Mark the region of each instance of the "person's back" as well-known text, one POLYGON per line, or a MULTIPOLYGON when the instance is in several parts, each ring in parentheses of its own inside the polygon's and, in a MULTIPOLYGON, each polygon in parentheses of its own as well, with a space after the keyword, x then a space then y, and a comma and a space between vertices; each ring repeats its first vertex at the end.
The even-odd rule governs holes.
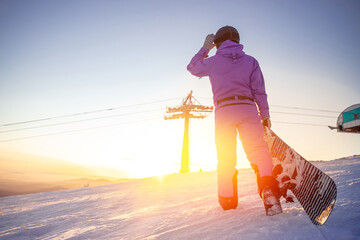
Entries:
POLYGON ((211 34, 207 36, 203 47, 192 59, 187 68, 194 75, 200 77, 209 76, 212 87, 215 109, 215 138, 217 150, 218 164, 217 170, 218 174, 218 189, 219 203, 225 210, 229 209, 236 208, 238 203, 237 186, 236 153, 236 136, 238 132, 242 141, 247 157, 255 171, 257 176, 259 194, 263 199, 266 211, 269 216, 281 212, 281 208, 278 196, 278 187, 275 179, 272 175, 272 170, 273 166, 268 147, 264 141, 263 136, 263 128, 260 119, 263 121, 263 125, 270 127, 269 110, 263 76, 258 63, 254 58, 245 54, 243 50, 243 46, 239 43, 240 38, 236 29, 232 27, 227 26, 218 30, 215 36, 211 34), (218 49, 215 56, 207 58, 208 53, 215 45, 218 49), (274 199, 277 204, 274 212, 269 212, 270 206, 267 202, 273 202, 274 199), (258 108, 260 112, 260 117, 258 114, 258 108))
POLYGON ((255 59, 245 54, 242 50, 242 45, 233 42, 228 40, 222 44, 216 53, 216 55, 210 58, 208 63, 210 68, 209 75, 211 82, 215 101, 231 96, 240 95, 252 97, 250 90, 250 78, 253 71, 253 67, 256 63, 255 64, 255 59))
MULTIPOLYGON (((239 96, 247 97, 250 99, 254 99, 259 108, 262 120, 263 119, 269 118, 269 110, 263 76, 258 63, 255 58, 245 54, 243 50, 243 45, 226 39, 219 47, 216 53, 213 57, 203 59, 199 64, 199 59, 209 52, 202 48, 189 64, 187 68, 193 75, 200 77, 209 76, 212 87, 214 103, 215 107, 217 108, 225 104, 232 104, 239 101, 233 101, 225 102, 220 100, 228 97, 239 96)), ((250 104, 249 100, 244 102, 246 102, 250 104)), ((255 104, 252 100, 251 104, 255 104)))

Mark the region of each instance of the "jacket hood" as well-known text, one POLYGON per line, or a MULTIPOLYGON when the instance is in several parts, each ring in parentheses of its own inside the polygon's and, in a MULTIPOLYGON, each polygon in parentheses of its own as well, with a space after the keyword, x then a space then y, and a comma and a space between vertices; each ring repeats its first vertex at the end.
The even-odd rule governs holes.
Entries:
POLYGON ((237 62, 241 60, 239 59, 246 54, 245 53, 243 50, 243 45, 241 44, 239 44, 229 40, 227 40, 223 42, 219 48, 216 53, 216 55, 219 55, 224 56, 224 57, 233 59, 233 62, 237 62))

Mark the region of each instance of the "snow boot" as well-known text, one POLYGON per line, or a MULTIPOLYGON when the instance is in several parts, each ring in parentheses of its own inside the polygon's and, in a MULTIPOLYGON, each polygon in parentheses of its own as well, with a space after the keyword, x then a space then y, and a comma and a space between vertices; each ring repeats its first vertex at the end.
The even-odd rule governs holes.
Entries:
POLYGON ((272 189, 268 187, 267 187, 263 189, 262 193, 262 197, 266 213, 267 216, 271 216, 282 213, 282 209, 278 196, 274 193, 272 189))
POLYGON ((238 172, 239 171, 235 170, 235 173, 232 179, 233 188, 234 196, 230 197, 223 197, 219 195, 218 196, 218 200, 220 205, 224 210, 235 209, 237 208, 238 204, 238 195, 237 182, 237 178, 238 172))
POLYGON ((266 213, 267 216, 271 216, 282 213, 282 208, 280 202, 280 196, 279 192, 278 183, 274 177, 270 176, 265 176, 261 178, 260 178, 258 183, 259 185, 259 192, 264 204, 265 209, 266 213))

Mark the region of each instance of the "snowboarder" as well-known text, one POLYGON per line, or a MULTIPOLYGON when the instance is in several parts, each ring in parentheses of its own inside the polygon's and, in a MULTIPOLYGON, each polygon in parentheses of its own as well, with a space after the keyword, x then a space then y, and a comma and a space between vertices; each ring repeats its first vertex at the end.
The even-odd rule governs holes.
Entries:
POLYGON ((217 167, 218 189, 218 202, 224 210, 237 208, 238 202, 237 175, 236 164, 237 158, 236 154, 237 136, 238 132, 248 159, 257 176, 258 192, 263 201, 267 215, 274 215, 282 212, 279 200, 279 192, 278 183, 272 174, 273 166, 272 159, 267 145, 263 138, 264 126, 271 127, 269 109, 263 76, 258 63, 256 59, 244 53, 239 34, 235 28, 230 26, 221 27, 215 34, 208 34, 202 48, 192 59, 187 67, 190 73, 198 77, 208 76, 211 82, 215 109, 215 138, 218 163, 217 167), (214 56, 208 57, 209 51, 216 46, 217 50, 214 56))

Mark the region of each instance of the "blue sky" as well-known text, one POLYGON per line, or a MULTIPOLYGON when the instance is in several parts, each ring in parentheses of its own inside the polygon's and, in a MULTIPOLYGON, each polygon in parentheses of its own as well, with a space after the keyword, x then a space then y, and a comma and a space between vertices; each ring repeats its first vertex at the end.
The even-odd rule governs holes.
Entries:
MULTIPOLYGON (((1 0, 0 5, 0 118, 1 124, 134 104, 172 98, 180 98, 155 106, 165 108, 166 104, 178 104, 190 90, 206 104, 211 104, 211 90, 207 78, 198 80, 186 71, 186 66, 194 54, 200 49, 206 35, 225 25, 232 25, 238 29, 245 52, 257 58, 264 74, 270 105, 274 105, 342 111, 349 106, 360 102, 360 70, 358 66, 360 59, 360 14, 360 3, 355 1, 153 1, 7 1, 1 0)), ((336 119, 311 118, 273 113, 274 130, 306 157, 313 159, 330 159, 359 153, 359 136, 332 132, 326 128, 276 123, 282 121, 329 125, 335 125, 336 119)), ((0 143, 0 148, 62 158, 74 161, 81 158, 81 151, 73 156, 64 153, 70 148, 66 143, 70 141, 82 142, 84 135, 65 135, 0 143), (44 141, 52 145, 62 143, 57 149, 43 150, 44 141)), ((140 127, 134 124, 128 127, 128 137, 119 126, 119 138, 134 139, 134 145, 137 138, 151 139, 151 129, 173 127, 176 133, 172 134, 173 145, 181 145, 182 121, 174 123, 165 123, 160 120, 144 127, 141 133, 135 134, 140 127)), ((212 119, 208 118, 201 131, 196 130, 198 122, 193 123, 193 145, 198 146, 207 141, 199 137, 213 131, 212 119)), ((1 139, 35 135, 62 130, 55 128, 0 135, 1 139)), ((114 146, 118 158, 127 158, 114 146)), ((139 117, 128 117, 128 121, 142 119, 139 117)), ((113 130, 102 134, 107 136, 114 135, 113 130)), ((125 155, 131 158, 137 155, 130 152, 125 155)), ((192 158, 197 159, 194 148, 192 158)), ((203 149, 213 148, 212 144, 203 149)), ((151 116, 161 115, 162 111, 151 116)), ((173 152, 182 150, 176 147, 173 152)), ((100 160, 93 159, 93 164, 100 160)))

